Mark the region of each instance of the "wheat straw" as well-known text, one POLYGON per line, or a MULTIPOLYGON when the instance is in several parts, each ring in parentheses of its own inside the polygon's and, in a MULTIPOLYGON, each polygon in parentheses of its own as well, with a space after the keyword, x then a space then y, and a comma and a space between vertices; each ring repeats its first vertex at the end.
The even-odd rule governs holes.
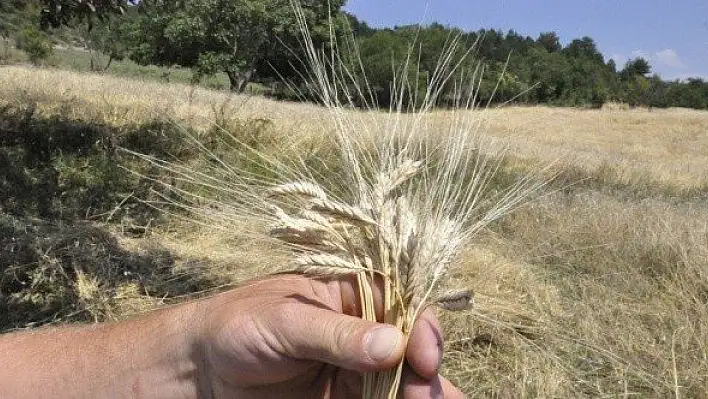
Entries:
MULTIPOLYGON (((445 282, 449 265, 456 260, 462 248, 485 226, 515 208, 539 186, 532 175, 507 188, 491 187, 491 178, 499 170, 498 153, 476 133, 485 126, 473 112, 476 106, 475 90, 480 81, 476 70, 469 79, 468 96, 457 100, 460 110, 447 131, 431 134, 427 117, 460 63, 454 59, 460 37, 452 38, 430 80, 422 105, 413 109, 406 108, 403 101, 408 95, 407 69, 411 59, 406 59, 398 77, 392 84, 395 102, 387 113, 378 110, 363 72, 342 61, 337 51, 339 45, 333 37, 331 44, 332 52, 327 56, 313 46, 303 12, 296 0, 291 1, 302 31, 307 72, 304 76, 326 110, 334 129, 333 136, 341 163, 340 174, 311 168, 301 159, 278 160, 250 147, 230 135, 229 140, 254 157, 271 172, 268 179, 230 165, 200 144, 210 169, 195 171, 184 166, 137 154, 150 163, 176 175, 177 181, 195 185, 201 191, 197 193, 154 179, 171 191, 163 196, 165 203, 191 212, 204 219, 204 224, 228 229, 228 223, 252 225, 253 219, 270 224, 269 236, 279 241, 292 254, 295 272, 327 278, 355 275, 363 319, 395 325, 407 335, 427 303, 437 303, 442 309, 465 310, 473 305, 473 296, 470 290, 450 292, 433 301, 432 296, 445 282), (374 303, 374 278, 382 277, 384 318, 377 320, 374 303), (356 100, 367 105, 368 112, 350 111, 356 100)), ((362 398, 397 398, 403 366, 403 361, 393 370, 364 374, 362 398)))
MULTIPOLYGON (((318 193, 327 192, 327 181, 316 182, 322 186, 307 191, 314 193, 308 201, 308 220, 322 222, 336 220, 341 228, 323 232, 322 240, 339 244, 334 251, 323 250, 321 245, 311 247, 312 256, 299 255, 300 263, 317 267, 318 274, 327 275, 322 267, 331 266, 331 276, 362 269, 367 272, 357 274, 363 318, 376 322, 373 304, 373 274, 384 276, 383 292, 384 319, 379 321, 395 325, 408 333, 434 290, 444 279, 449 265, 456 259, 462 247, 487 224, 514 209, 532 191, 538 188, 531 177, 522 179, 518 184, 491 196, 489 182, 500 166, 484 151, 483 142, 474 136, 480 124, 466 116, 456 121, 449 132, 434 138, 425 135, 427 111, 433 108, 443 88, 451 79, 457 62, 454 58, 459 39, 453 37, 431 79, 422 107, 414 111, 413 121, 401 118, 408 86, 406 70, 411 57, 406 60, 398 81, 393 82, 395 105, 390 109, 388 122, 382 126, 361 119, 361 114, 344 111, 356 97, 376 111, 375 100, 368 87, 359 85, 364 72, 349 69, 336 53, 336 40, 331 41, 332 52, 328 59, 314 48, 303 13, 297 1, 291 2, 300 22, 311 85, 330 112, 333 124, 337 127, 335 138, 341 155, 344 175, 339 177, 349 189, 345 199, 334 199, 318 193)), ((364 375, 362 398, 397 398, 402 368, 401 363, 395 370, 364 375)), ((436 303, 445 310, 466 310, 474 304, 472 290, 455 290, 439 296, 436 303)), ((475 107, 475 84, 478 78, 473 74, 467 100, 458 102, 468 111, 475 107)))

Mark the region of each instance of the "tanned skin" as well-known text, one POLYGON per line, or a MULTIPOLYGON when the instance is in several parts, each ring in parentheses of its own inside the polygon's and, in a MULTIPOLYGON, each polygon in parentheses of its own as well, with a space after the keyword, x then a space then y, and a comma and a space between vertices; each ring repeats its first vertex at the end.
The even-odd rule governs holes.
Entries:
POLYGON ((403 388, 403 398, 463 398, 463 394, 438 373, 442 355, 442 337, 433 310, 424 312, 414 327, 406 347, 402 333, 394 327, 361 320, 355 291, 349 281, 318 280, 296 275, 283 275, 253 282, 216 296, 151 312, 123 322, 43 329, 0 336, 0 398, 341 398, 360 397, 361 373, 394 367, 404 355, 406 359, 403 388))

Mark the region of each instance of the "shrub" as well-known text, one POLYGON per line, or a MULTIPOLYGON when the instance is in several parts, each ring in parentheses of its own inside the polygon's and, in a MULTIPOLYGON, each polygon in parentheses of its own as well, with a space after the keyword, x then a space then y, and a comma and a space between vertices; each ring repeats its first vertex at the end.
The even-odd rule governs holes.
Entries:
POLYGON ((53 46, 47 35, 33 26, 28 26, 20 33, 16 39, 16 46, 17 48, 26 52, 31 62, 35 65, 39 65, 45 62, 53 53, 53 46))

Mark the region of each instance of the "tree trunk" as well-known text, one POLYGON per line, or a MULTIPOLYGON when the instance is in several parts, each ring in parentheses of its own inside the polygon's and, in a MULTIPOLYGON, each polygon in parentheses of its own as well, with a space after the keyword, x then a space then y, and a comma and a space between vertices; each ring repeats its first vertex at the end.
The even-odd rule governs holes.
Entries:
POLYGON ((243 93, 246 89, 248 84, 251 80, 254 73, 254 69, 248 69, 250 70, 240 72, 226 71, 230 84, 230 90, 234 92, 243 93))
POLYGON ((103 69, 104 72, 108 70, 111 65, 111 64, 114 59, 114 58, 111 54, 107 63, 103 69))
POLYGON ((252 80, 255 74, 257 61, 258 61, 257 57, 254 57, 249 64, 248 68, 244 70, 236 72, 237 71, 226 71, 230 82, 230 90, 238 93, 242 93, 246 90, 247 86, 252 80))

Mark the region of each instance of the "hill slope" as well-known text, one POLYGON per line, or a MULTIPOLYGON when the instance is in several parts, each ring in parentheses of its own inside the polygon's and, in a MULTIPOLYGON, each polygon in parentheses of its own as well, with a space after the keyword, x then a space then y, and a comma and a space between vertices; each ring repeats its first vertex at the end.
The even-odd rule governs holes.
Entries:
MULTIPOLYGON (((536 107, 493 109, 477 112, 483 122, 481 134, 509 142, 512 157, 500 174, 513 175, 526 168, 553 161, 560 178, 548 185, 547 192, 482 234, 454 267, 454 281, 475 289, 477 309, 467 314, 441 315, 448 334, 444 369, 470 396, 535 397, 617 396, 631 394, 643 396, 702 396, 708 383, 708 338, 706 300, 708 289, 708 170, 708 113, 680 109, 660 110, 574 110, 536 107)), ((250 138, 264 153, 327 156, 327 142, 321 138, 332 127, 317 105, 287 103, 190 87, 55 70, 18 67, 0 67, 0 107, 8 116, 32 106, 35 123, 49 121, 57 126, 95 127, 122 143, 125 137, 142 138, 145 151, 184 151, 167 124, 144 126, 170 117, 194 135, 209 138, 211 122, 250 138)), ((239 231, 218 232, 177 219, 157 219, 137 234, 129 225, 131 212, 118 215, 144 182, 139 181, 122 195, 108 198, 106 212, 78 211, 93 218, 92 226, 108 232, 115 242, 94 232, 86 246, 106 248, 82 258, 57 245, 44 254, 69 268, 68 258, 105 266, 74 276, 75 280, 52 280, 32 293, 20 290, 10 298, 0 296, 0 304, 13 311, 58 291, 75 300, 75 312, 60 320, 101 320, 121 318, 137 310, 180 299, 179 295, 212 290, 262 273, 284 260, 267 247, 254 247, 251 237, 239 231), (102 262, 108 255, 139 260, 133 273, 153 273, 150 278, 109 280, 102 274, 116 266, 102 262)), ((44 168, 57 171, 57 200, 68 208, 68 182, 86 182, 85 191, 101 183, 96 161, 103 147, 90 142, 92 158, 79 153, 69 168, 69 150, 53 153, 44 168)), ((3 208, 3 245, 33 230, 37 234, 69 234, 56 228, 19 228, 32 220, 3 208)), ((11 282, 21 265, 0 257, 0 283, 11 282)), ((430 134, 443 134, 451 114, 436 111, 430 134)), ((3 124, 2 154, 9 156, 18 151, 3 124)), ((43 320, 14 320, 0 329, 43 320)), ((80 226, 81 216, 62 222, 67 226, 80 226)), ((39 276, 53 269, 33 269, 39 276)), ((2 184, 11 178, 3 168, 2 184)), ((86 237, 74 231, 72 237, 86 237)))

